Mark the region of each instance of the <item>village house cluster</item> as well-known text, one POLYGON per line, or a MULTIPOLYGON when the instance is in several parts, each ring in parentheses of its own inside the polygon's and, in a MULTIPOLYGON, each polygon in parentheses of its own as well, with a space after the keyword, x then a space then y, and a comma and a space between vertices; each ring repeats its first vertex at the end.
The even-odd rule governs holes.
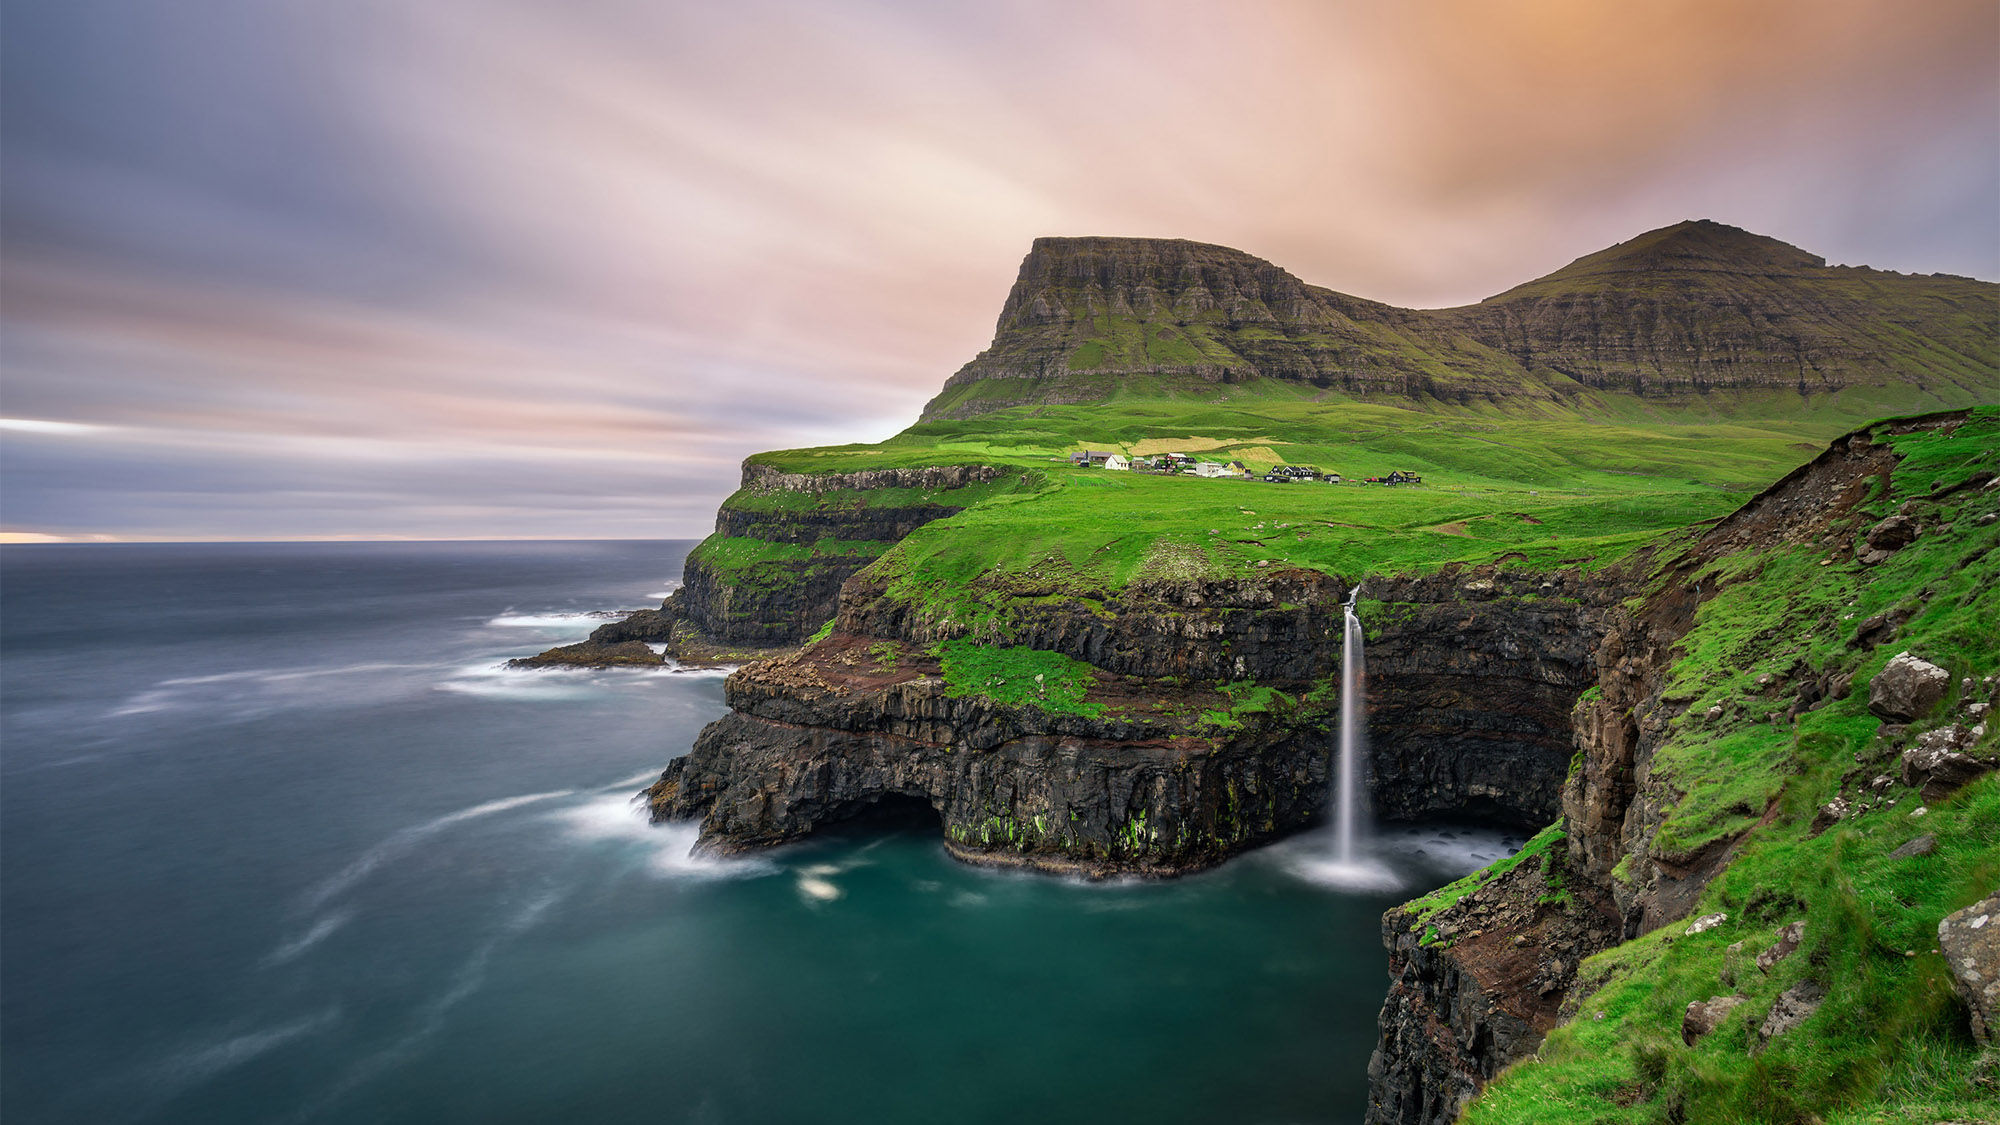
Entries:
MULTIPOLYGON (((1068 454, 1069 464, 1081 468, 1100 468, 1112 471, 1131 471, 1225 479, 1258 480, 1269 483, 1318 482, 1339 484, 1344 482, 1340 473, 1324 472, 1313 466, 1301 465, 1277 465, 1260 477, 1238 460, 1223 462, 1199 460, 1185 453, 1171 452, 1152 457, 1131 457, 1115 452, 1095 450, 1084 450, 1068 454)), ((1381 477, 1363 478, 1358 484, 1421 484, 1423 479, 1417 472, 1400 470, 1381 477)))

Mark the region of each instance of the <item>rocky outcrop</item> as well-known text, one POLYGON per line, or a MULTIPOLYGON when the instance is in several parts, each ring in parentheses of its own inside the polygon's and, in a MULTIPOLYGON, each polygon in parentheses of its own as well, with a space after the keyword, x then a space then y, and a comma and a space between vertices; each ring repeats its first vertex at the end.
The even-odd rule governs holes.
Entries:
POLYGON ((626 666, 663 665, 666 658, 644 642, 633 640, 610 643, 599 643, 593 640, 554 648, 534 656, 509 660, 506 666, 518 668, 561 666, 611 667, 626 666))

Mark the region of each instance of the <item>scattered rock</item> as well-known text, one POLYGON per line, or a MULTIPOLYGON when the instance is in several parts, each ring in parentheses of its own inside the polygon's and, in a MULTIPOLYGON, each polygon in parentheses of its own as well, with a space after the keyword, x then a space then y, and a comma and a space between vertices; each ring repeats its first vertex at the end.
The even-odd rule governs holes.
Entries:
POLYGON ((1908 545, 1917 538, 1919 528, 1916 520, 1905 514, 1900 513, 1886 518, 1875 525, 1866 533, 1865 540, 1869 547, 1882 552, 1891 553, 1908 545))
POLYGON ((1725 709, 1719 704, 1710 707, 1705 714, 1706 719, 1712 722, 1721 719, 1725 713, 1725 709))
POLYGON ((1913 720, 1928 713, 1942 700, 1950 685, 1950 675, 1945 669, 1913 656, 1906 651, 1896 655, 1870 683, 1869 710, 1878 717, 1885 719, 1913 720))
POLYGON ((1792 923, 1780 931, 1778 941, 1773 945, 1756 956, 1756 964, 1760 971, 1768 974, 1773 966, 1797 950, 1803 939, 1807 923, 1801 920, 1792 923))
POLYGON ((1917 745, 1906 750, 1901 757, 1901 770, 1904 784, 1920 788, 1925 802, 1936 802, 1994 768, 1994 763, 1974 758, 1959 751, 1961 747, 1971 745, 1978 737, 1964 727, 1950 726, 1928 732, 1919 738, 1917 745))
POLYGON ((1776 681, 1776 677, 1770 673, 1764 673, 1756 678, 1755 684, 1760 689, 1767 689, 1776 681))
POLYGON ((1939 947, 1947 962, 1955 985, 1970 1009, 1972 1033, 1982 1047, 2000 1043, 2000 891, 1970 906, 1946 917, 1939 924, 1939 947))
POLYGON ((1846 819, 1852 812, 1851 804, 1846 797, 1837 797, 1821 807, 1812 824, 1811 830, 1814 835, 1824 831, 1835 823, 1846 819))
POLYGON ((1688 1004, 1684 1015, 1682 1033, 1684 1043, 1691 1045, 1698 1039, 1716 1030, 1731 1011, 1746 1001, 1748 997, 1741 995, 1726 995, 1711 998, 1705 1001, 1693 1001, 1688 1004))
MULTIPOLYGON (((1924 834, 1910 840, 1889 853, 1889 859, 1904 859, 1932 855, 1936 850, 1936 839, 1934 835, 1924 834)), ((1927 810, 1919 809, 1916 813, 1921 813, 1927 810)))
POLYGON ((1786 990, 1773 1005, 1758 1032, 1759 1047, 1767 1044, 1771 1039, 1795 1029, 1812 1017, 1828 995, 1822 985, 1807 979, 1786 990))
POLYGON ((1702 916, 1698 918, 1686 928, 1683 935, 1694 935, 1713 928, 1728 919, 1729 915, 1725 913, 1715 913, 1702 916))
POLYGON ((1850 646, 1860 648, 1872 647, 1889 639, 1911 615, 1908 610, 1898 609, 1873 615, 1865 619, 1857 629, 1850 646))

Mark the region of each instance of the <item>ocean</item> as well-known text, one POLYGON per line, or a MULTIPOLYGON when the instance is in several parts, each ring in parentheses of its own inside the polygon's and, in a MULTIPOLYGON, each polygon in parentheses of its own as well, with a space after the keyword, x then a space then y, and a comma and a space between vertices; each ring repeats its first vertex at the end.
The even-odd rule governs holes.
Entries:
POLYGON ((1397 828, 1378 844, 1402 882, 1358 890, 1322 878, 1327 835, 1311 832, 1178 881, 1090 883, 969 867, 946 858, 935 836, 838 834, 744 860, 690 859, 693 826, 648 826, 632 798, 724 710, 721 672, 503 670, 503 660, 580 638, 608 611, 657 604, 673 587, 690 542, 9 545, 0 554, 0 1113, 8 1123, 448 1122, 930 1123, 1357 1122, 1386 979, 1378 922, 1384 908, 1502 854, 1520 840, 1446 824, 1397 828))

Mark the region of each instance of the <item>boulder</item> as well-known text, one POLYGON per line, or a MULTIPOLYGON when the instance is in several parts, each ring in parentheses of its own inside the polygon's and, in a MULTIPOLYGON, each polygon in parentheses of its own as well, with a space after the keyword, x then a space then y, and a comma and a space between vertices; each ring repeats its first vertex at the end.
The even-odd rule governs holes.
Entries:
POLYGON ((1913 656, 1907 651, 1895 655, 1870 683, 1869 710, 1878 717, 1891 720, 1913 720, 1930 712, 1943 698, 1950 686, 1950 674, 1945 669, 1913 656))
POLYGON ((1827 993, 1822 985, 1807 979, 1786 990, 1773 1005, 1758 1032, 1759 1047, 1776 1037, 1792 1030, 1810 1019, 1825 1000, 1827 993))
POLYGON ((1994 894, 1943 919, 1939 925, 1939 947, 1948 964, 1955 987, 1969 1006, 1972 1035, 1985 1048, 2000 1043, 2000 890, 1994 894))
POLYGON ((1868 546, 1878 551, 1893 552, 1907 546, 1917 538, 1919 528, 1916 520, 1905 514, 1895 514, 1881 521, 1869 529, 1865 538, 1868 546))
POLYGON ((1792 923, 1780 931, 1778 941, 1773 945, 1757 955, 1755 961, 1760 971, 1768 974, 1773 966, 1797 950, 1803 939, 1807 923, 1801 920, 1792 923))
POLYGON ((1698 1039, 1716 1030, 1732 1010, 1746 1001, 1748 997, 1741 995, 1726 995, 1713 997, 1705 1001, 1693 1001, 1688 1004, 1684 1015, 1682 1033, 1684 1043, 1691 1045, 1698 1039))

